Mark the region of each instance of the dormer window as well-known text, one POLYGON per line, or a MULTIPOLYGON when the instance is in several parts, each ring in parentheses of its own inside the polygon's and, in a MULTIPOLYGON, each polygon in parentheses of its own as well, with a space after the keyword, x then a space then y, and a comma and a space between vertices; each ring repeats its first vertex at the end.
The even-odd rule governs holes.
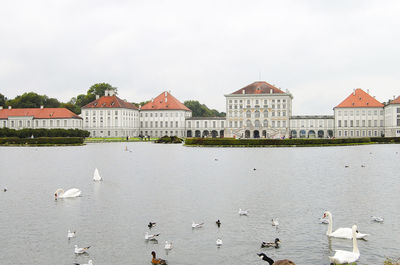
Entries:
POLYGON ((112 101, 110 105, 113 106, 115 104, 114 100, 113 103, 112 101))

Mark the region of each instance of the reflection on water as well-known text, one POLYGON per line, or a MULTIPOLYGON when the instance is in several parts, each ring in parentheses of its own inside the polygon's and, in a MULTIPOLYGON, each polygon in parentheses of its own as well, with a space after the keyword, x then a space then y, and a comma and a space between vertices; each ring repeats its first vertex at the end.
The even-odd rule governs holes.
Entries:
POLYGON ((334 218, 333 228, 357 226, 361 232, 370 234, 367 241, 358 240, 361 256, 358 265, 382 264, 386 256, 399 256, 400 248, 400 218, 398 193, 399 183, 398 174, 400 167, 399 145, 378 145, 347 147, 309 148, 189 148, 178 145, 159 145, 148 143, 129 143, 128 148, 133 152, 124 152, 126 143, 92 144, 81 147, 17 148, 0 147, 0 188, 7 187, 9 191, 0 193, 0 224, 2 264, 58 264, 85 263, 91 258, 94 264, 150 264, 152 250, 159 256, 168 259, 169 264, 265 264, 255 253, 263 252, 275 259, 291 258, 297 265, 327 264, 335 249, 352 250, 352 240, 326 238, 327 226, 318 222, 325 210, 331 211, 334 218), (54 201, 54 192, 58 187, 82 189, 82 197, 54 201), (159 243, 143 240, 150 221, 158 223, 151 230, 152 234, 160 233, 159 243), (261 241, 272 242, 276 237, 282 242, 280 248, 260 249, 261 241), (74 254, 74 244, 91 247, 86 256, 74 254), (97 166, 104 180, 100 183, 92 182, 93 172, 97 166), (370 222, 372 215, 385 217, 385 223, 370 222), (192 230, 192 220, 205 223, 202 228, 192 230), (167 252, 163 246, 166 240, 173 242, 173 249, 167 252), (68 228, 77 231, 76 238, 67 239, 68 228), (248 216, 238 216, 239 208, 250 210, 248 216), (279 228, 271 226, 271 218, 279 218, 279 228), (215 243, 219 237, 224 241, 219 249, 215 243), (215 223, 219 218, 222 224, 219 229, 215 223))

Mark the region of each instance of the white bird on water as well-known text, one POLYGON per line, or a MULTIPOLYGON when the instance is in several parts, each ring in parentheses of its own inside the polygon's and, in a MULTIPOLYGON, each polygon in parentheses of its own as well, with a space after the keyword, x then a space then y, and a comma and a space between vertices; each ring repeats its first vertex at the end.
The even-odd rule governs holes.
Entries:
POLYGON ((89 260, 87 264, 75 263, 73 264, 78 265, 93 265, 93 264, 92 260, 89 260))
POLYGON ((87 251, 90 247, 90 246, 82 248, 79 248, 76 244, 75 246, 75 251, 74 249, 75 254, 82 254, 87 252, 87 251))
POLYGON ((333 257, 329 257, 331 263, 334 264, 349 264, 354 262, 358 260, 360 256, 360 253, 358 248, 356 235, 357 233, 357 226, 353 224, 352 229, 353 250, 351 253, 350 251, 336 250, 335 254, 333 257))
POLYGON ((68 189, 68 190, 64 192, 64 190, 60 188, 56 190, 54 195, 56 200, 59 198, 72 198, 77 197, 81 195, 81 191, 79 189, 75 188, 68 189))
MULTIPOLYGON (((348 239, 352 239, 353 234, 351 228, 339 228, 334 231, 331 230, 333 230, 332 225, 333 227, 332 215, 329 211, 325 211, 323 217, 324 218, 328 217, 329 221, 327 233, 326 233, 328 237, 343 238, 348 239)), ((360 239, 365 237, 369 235, 367 234, 363 234, 356 231, 356 235, 357 239, 360 239)))
POLYGON ((165 248, 164 246, 165 250, 171 250, 172 248, 172 242, 168 241, 165 241, 165 248))
POLYGON ((95 181, 102 181, 103 180, 99 173, 98 169, 96 167, 95 169, 93 179, 95 181))
POLYGON ((200 228, 205 224, 203 223, 195 223, 193 220, 192 223, 192 228, 200 228))
POLYGON ((222 241, 219 237, 216 241, 216 245, 219 247, 222 246, 222 241))
POLYGON ((145 240, 157 240, 157 237, 161 234, 149 234, 147 231, 145 234, 145 240))
POLYGON ((70 239, 76 236, 76 231, 72 232, 69 230, 68 229, 68 234, 67 235, 68 239, 70 239))
POLYGON ((245 210, 239 209, 239 213, 238 211, 239 215, 243 215, 247 216, 248 214, 248 210, 245 210))
POLYGON ((384 222, 384 218, 376 216, 371 216, 371 218, 373 221, 381 223, 384 222))
POLYGON ((279 223, 278 218, 275 218, 274 220, 274 218, 270 221, 272 221, 272 226, 279 226, 279 223))

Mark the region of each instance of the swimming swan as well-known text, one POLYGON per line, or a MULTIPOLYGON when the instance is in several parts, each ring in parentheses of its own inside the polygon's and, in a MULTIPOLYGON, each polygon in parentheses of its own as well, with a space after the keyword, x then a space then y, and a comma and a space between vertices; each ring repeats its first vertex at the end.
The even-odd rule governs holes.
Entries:
POLYGON ((93 179, 93 181, 101 181, 103 180, 99 173, 98 169, 96 167, 95 169, 93 179))
MULTIPOLYGON (((324 218, 328 217, 329 221, 327 233, 326 232, 327 236, 332 237, 339 238, 352 239, 352 229, 350 228, 339 228, 333 232, 332 231, 332 215, 329 211, 325 211, 323 217, 324 218)), ((363 234, 356 231, 356 235, 357 239, 362 239, 369 235, 367 234, 363 234)))
POLYGON ((64 192, 64 190, 62 189, 58 189, 56 190, 54 196, 55 194, 55 199, 62 198, 72 198, 77 197, 81 195, 81 191, 79 189, 75 188, 72 188, 64 192))
POLYGON ((351 253, 350 251, 336 250, 335 254, 333 257, 329 257, 331 263, 336 264, 343 264, 352 263, 358 260, 360 256, 360 253, 357 244, 356 234, 357 232, 357 226, 353 224, 352 228, 353 246, 353 250, 351 253))

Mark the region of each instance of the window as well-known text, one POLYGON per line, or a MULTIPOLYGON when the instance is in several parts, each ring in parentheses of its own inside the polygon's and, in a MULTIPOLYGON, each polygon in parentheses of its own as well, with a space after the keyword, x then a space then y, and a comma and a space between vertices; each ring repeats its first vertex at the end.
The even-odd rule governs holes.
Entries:
POLYGON ((272 121, 272 127, 275 127, 275 121, 272 121))
POLYGON ((204 122, 206 129, 208 126, 208 125, 207 121, 204 122))
POLYGON ((168 128, 168 123, 169 122, 165 121, 165 128, 168 128))
POLYGON ((275 117, 275 113, 276 112, 272 111, 272 117, 275 117))
POLYGON ((374 127, 377 127, 379 125, 377 123, 379 122, 376 120, 374 120, 374 127))
POLYGON ((259 120, 255 120, 255 127, 260 127, 260 123, 259 120))
POLYGON ((268 127, 268 121, 266 118, 263 122, 263 126, 266 127, 268 127))
POLYGON ((377 115, 378 114, 377 110, 374 110, 374 115, 377 115))
POLYGON ((170 122, 170 127, 173 128, 173 121, 170 122))
POLYGON ((286 127, 286 121, 282 121, 282 127, 286 127))
MULTIPOLYGON (((196 124, 196 128, 199 128, 199 121, 197 121, 196 124)), ((232 127, 232 126, 231 125, 231 127, 232 127)))
POLYGON ((236 121, 234 121, 234 127, 237 128, 238 126, 238 122, 236 121))
POLYGON ((347 120, 344 120, 344 127, 347 127, 347 120))
POLYGON ((282 114, 282 116, 286 116, 286 111, 283 111, 282 114))
POLYGON ((64 127, 67 127, 67 120, 64 120, 64 127))
POLYGON ((380 127, 381 127, 385 126, 383 124, 383 120, 380 120, 380 127))
POLYGON ((178 125, 178 121, 176 121, 176 126, 174 127, 178 128, 179 126, 178 125))
POLYGON ((257 109, 257 111, 255 111, 255 118, 260 118, 260 113, 257 109))
POLYGON ((353 127, 353 120, 350 120, 350 127, 353 127))
POLYGON ((246 122, 246 126, 249 127, 251 127, 252 124, 250 120, 247 120, 246 122))
POLYGON ((341 120, 338 120, 338 127, 341 127, 341 120))
POLYGON ((362 127, 365 127, 366 125, 366 121, 364 120, 362 120, 362 127))
POLYGON ((277 121, 277 127, 280 127, 280 121, 277 121))
POLYGON ((359 120, 356 120, 356 127, 359 127, 359 120))
POLYGON ((213 128, 216 128, 216 121, 213 121, 213 128))
POLYGON ((251 118, 251 112, 248 110, 246 113, 246 118, 251 118))
POLYGON ((368 127, 371 127, 372 125, 371 120, 368 120, 368 127))
POLYGON ((266 108, 264 111, 264 115, 263 113, 264 117, 268 117, 268 110, 266 108))

